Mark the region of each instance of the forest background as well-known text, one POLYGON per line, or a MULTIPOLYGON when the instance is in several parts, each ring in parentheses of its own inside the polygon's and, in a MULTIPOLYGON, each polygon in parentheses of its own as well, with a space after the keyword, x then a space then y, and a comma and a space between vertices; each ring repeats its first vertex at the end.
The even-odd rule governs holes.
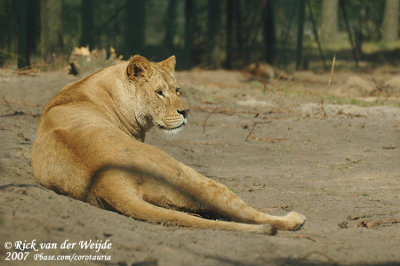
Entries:
POLYGON ((329 69, 331 58, 336 54, 338 58, 337 68, 349 68, 356 70, 389 64, 396 65, 400 47, 398 39, 399 0, 355 0, 351 1, 337 0, 254 0, 250 1, 232 0, 95 0, 0 0, 0 67, 51 69, 66 63, 74 47, 87 46, 92 50, 113 48, 126 59, 135 54, 141 54, 153 60, 161 60, 172 54, 178 56, 178 69, 189 69, 195 67, 210 69, 220 68, 239 69, 250 63, 265 62, 288 71, 307 69, 319 72, 329 69))

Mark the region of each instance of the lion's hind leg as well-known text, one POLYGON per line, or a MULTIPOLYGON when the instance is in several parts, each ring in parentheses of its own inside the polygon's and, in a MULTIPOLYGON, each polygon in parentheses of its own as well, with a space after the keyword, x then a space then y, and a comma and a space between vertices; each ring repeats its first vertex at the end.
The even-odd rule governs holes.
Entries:
POLYGON ((276 234, 276 228, 268 224, 250 224, 224 221, 212 220, 207 219, 191 215, 187 213, 161 207, 152 204, 144 200, 136 193, 135 188, 124 176, 107 176, 107 174, 101 178, 101 179, 94 189, 95 197, 104 201, 114 209, 123 214, 140 220, 172 223, 181 226, 208 229, 216 229, 233 231, 248 232, 273 235, 276 234))
POLYGON ((207 202, 208 207, 218 213, 223 213, 225 218, 241 223, 258 224, 268 224, 280 230, 299 230, 305 222, 305 217, 301 214, 296 212, 292 212, 284 216, 276 216, 267 214, 259 211, 251 207, 224 185, 205 177, 186 165, 180 164, 180 166, 185 174, 185 178, 183 178, 181 182, 185 182, 184 187, 196 186, 191 189, 195 194, 192 195, 197 199, 201 199, 205 202, 207 202), (195 184, 193 180, 199 180, 195 184))

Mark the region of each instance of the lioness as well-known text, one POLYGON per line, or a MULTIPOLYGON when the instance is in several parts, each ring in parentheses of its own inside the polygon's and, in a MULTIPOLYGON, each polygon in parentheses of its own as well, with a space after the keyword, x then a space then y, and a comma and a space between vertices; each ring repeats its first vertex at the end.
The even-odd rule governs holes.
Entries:
POLYGON ((58 192, 106 209, 111 209, 140 220, 167 222, 190 227, 273 234, 277 229, 286 230, 298 230, 306 220, 300 213, 292 212, 283 217, 273 216, 258 211, 249 206, 225 186, 204 176, 187 166, 177 161, 157 148, 143 143, 146 131, 154 125, 166 133, 175 135, 181 131, 187 122, 188 105, 181 99, 179 87, 174 77, 174 72, 176 61, 174 55, 160 63, 151 62, 141 56, 135 55, 127 62, 105 68, 85 78, 67 85, 44 108, 37 131, 32 153, 32 163, 34 175, 37 181, 43 185, 58 192), (229 221, 206 219, 189 213, 222 218, 229 221))

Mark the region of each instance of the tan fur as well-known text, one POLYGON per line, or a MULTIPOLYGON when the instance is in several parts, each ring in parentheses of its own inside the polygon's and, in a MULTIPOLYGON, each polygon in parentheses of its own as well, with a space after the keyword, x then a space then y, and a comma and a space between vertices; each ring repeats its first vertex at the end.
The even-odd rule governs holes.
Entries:
POLYGON ((225 186, 198 173, 155 147, 144 144, 145 132, 155 125, 167 133, 177 134, 186 123, 187 104, 180 98, 177 82, 174 77, 175 57, 173 56, 159 63, 150 62, 142 56, 135 56, 128 62, 106 68, 63 88, 46 106, 41 117, 32 152, 32 164, 35 178, 41 184, 58 192, 106 209, 111 209, 140 220, 167 222, 192 227, 273 234, 277 229, 288 230, 298 230, 304 222, 304 217, 300 214, 293 212, 283 217, 271 216, 251 208, 225 186), (196 213, 230 220, 226 221, 206 219, 188 213, 196 213))

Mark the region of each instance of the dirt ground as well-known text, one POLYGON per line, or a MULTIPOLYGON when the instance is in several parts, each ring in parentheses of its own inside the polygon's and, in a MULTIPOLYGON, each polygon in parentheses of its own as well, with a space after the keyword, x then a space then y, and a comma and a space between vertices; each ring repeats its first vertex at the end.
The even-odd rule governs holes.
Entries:
POLYGON ((159 147, 174 157, 207 176, 226 185, 252 206, 267 213, 282 215, 294 209, 308 217, 305 226, 297 232, 280 232, 275 236, 211 230, 201 230, 141 222, 114 212, 102 210, 85 203, 55 193, 35 183, 31 167, 31 147, 42 108, 64 85, 77 79, 63 71, 17 75, 10 70, 2 69, 0 75, 0 264, 27 265, 56 265, 33 259, 35 254, 50 255, 110 255, 109 261, 75 261, 71 264, 116 265, 400 265, 400 128, 399 87, 386 83, 400 75, 400 69, 382 70, 369 73, 336 72, 324 103, 326 117, 321 116, 320 100, 327 86, 330 73, 318 74, 299 72, 280 80, 274 79, 270 81, 239 72, 197 70, 177 73, 177 77, 191 105, 189 122, 182 135, 175 138, 167 137, 155 129, 148 133, 146 143, 159 147), (26 250, 29 254, 26 261, 6 261, 9 252, 15 252, 15 248, 7 249, 5 242, 25 241, 29 243, 58 243, 57 249, 26 250), (61 244, 67 240, 74 242, 93 240, 112 243, 111 248, 99 250, 61 249, 61 244))

